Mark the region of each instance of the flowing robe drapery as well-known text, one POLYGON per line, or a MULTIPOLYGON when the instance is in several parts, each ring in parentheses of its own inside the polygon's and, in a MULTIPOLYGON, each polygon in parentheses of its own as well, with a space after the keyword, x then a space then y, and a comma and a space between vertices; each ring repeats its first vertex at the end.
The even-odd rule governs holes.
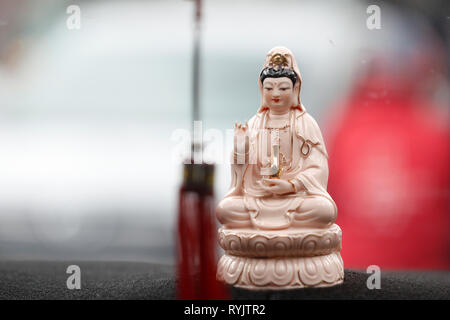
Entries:
POLYGON ((267 142, 262 136, 267 123, 268 109, 262 109, 248 121, 249 147, 249 164, 232 164, 231 168, 232 174, 232 180, 230 188, 225 198, 230 197, 242 197, 245 210, 249 212, 254 227, 264 229, 281 229, 290 227, 292 219, 291 212, 301 212, 301 206, 304 199, 323 201, 323 197, 332 203, 334 210, 334 215, 337 216, 337 207, 327 191, 328 175, 328 156, 320 129, 315 120, 305 111, 300 108, 292 107, 289 113, 290 132, 292 147, 290 160, 292 165, 282 173, 281 179, 290 180, 298 179, 304 187, 296 193, 281 195, 275 195, 263 189, 261 170, 265 159, 264 150, 268 150, 262 144, 267 142))

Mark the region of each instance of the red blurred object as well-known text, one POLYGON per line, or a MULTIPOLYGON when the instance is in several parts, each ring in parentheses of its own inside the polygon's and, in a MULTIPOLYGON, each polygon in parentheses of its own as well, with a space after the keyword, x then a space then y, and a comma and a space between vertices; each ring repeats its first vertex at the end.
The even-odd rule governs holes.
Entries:
POLYGON ((343 231, 342 255, 346 268, 366 268, 370 265, 376 265, 388 269, 450 269, 449 196, 450 175, 449 170, 449 140, 448 119, 442 119, 428 100, 420 96, 421 86, 425 85, 426 79, 420 64, 411 65, 408 71, 395 73, 383 63, 373 65, 366 77, 359 81, 353 93, 339 111, 329 118, 332 129, 328 138, 330 177, 328 189, 338 206, 338 223, 343 231))
POLYGON ((185 164, 184 169, 184 181, 180 191, 177 243, 178 248, 177 257, 177 299, 227 299, 228 295, 225 286, 216 280, 217 252, 217 228, 215 216, 215 204, 213 192, 213 184, 214 166, 207 164, 185 164))

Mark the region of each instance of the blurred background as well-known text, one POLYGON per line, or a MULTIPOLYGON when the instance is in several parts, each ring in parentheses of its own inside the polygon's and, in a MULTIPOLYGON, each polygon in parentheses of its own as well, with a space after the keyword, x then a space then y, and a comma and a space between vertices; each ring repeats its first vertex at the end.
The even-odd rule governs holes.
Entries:
MULTIPOLYGON (((190 130, 194 2, 185 0, 145 1, 122 1, 1 0, 0 5, 0 260, 119 260, 173 263, 178 194, 182 176, 181 156, 176 153, 183 141, 176 132, 190 130), (79 7, 80 28, 71 29, 74 11, 66 11, 71 4, 79 7)), ((235 121, 243 122, 256 113, 260 102, 257 79, 268 50, 278 44, 290 48, 296 57, 302 76, 302 103, 321 126, 330 156, 329 192, 338 205, 338 223, 343 230, 343 257, 346 268, 365 268, 372 264, 391 269, 450 269, 449 116, 449 80, 450 14, 447 1, 332 1, 204 0, 203 5, 201 64, 201 105, 204 131, 223 132, 225 142, 219 138, 210 142, 217 158, 215 188, 217 202, 225 194, 230 182, 229 164, 223 160, 231 149, 225 130, 232 129, 235 121), (371 4, 380 7, 379 21, 373 21, 375 12, 367 9, 371 4)))

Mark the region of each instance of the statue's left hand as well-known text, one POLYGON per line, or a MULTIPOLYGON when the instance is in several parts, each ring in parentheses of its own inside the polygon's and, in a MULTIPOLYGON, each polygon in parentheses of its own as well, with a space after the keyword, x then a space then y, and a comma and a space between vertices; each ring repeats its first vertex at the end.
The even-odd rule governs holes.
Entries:
POLYGON ((291 183, 285 180, 281 179, 269 179, 265 178, 263 179, 262 180, 262 184, 261 184, 264 189, 274 194, 281 195, 290 193, 295 192, 291 183))

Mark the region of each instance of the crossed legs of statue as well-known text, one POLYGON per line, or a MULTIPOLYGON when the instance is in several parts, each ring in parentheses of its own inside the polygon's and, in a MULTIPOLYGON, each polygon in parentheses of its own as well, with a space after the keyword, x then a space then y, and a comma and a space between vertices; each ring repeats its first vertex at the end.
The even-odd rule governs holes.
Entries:
POLYGON ((239 196, 233 196, 222 199, 219 203, 216 210, 216 214, 217 218, 220 222, 225 228, 251 228, 252 224, 250 214, 246 209, 244 203, 243 197, 239 196))
MULTIPOLYGON (((320 196, 307 196, 302 202, 295 212, 291 212, 291 222, 290 227, 295 228, 309 227, 314 228, 326 228, 332 225, 336 219, 336 214, 334 206, 327 198, 320 196)), ((220 201, 217 207, 216 214, 219 221, 226 228, 251 228, 253 227, 250 214, 245 207, 243 197, 241 196, 231 196, 220 201)))

